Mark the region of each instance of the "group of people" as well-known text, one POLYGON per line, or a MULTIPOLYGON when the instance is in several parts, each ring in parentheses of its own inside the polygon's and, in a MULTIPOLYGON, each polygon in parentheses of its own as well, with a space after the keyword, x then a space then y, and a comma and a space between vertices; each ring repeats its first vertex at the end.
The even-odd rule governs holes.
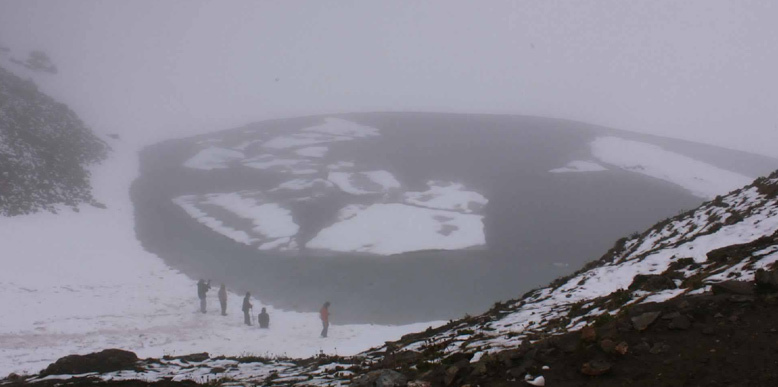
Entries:
MULTIPOLYGON (((207 292, 211 289, 210 282, 200 279, 197 284, 198 296, 200 300, 200 309, 202 313, 206 313, 206 298, 207 292)), ((330 302, 325 302, 320 310, 320 317, 323 328, 320 336, 326 338, 328 333, 330 315, 329 310, 330 302)), ((253 306, 250 299, 251 295, 250 292, 246 292, 242 305, 242 311, 244 315, 244 323, 250 327, 252 324, 251 313, 253 306)), ((218 298, 220 303, 222 316, 226 316, 227 304, 227 293, 225 285, 222 283, 218 292, 218 298)), ((257 321, 260 328, 268 329, 270 324, 270 317, 264 306, 257 317, 257 321)))

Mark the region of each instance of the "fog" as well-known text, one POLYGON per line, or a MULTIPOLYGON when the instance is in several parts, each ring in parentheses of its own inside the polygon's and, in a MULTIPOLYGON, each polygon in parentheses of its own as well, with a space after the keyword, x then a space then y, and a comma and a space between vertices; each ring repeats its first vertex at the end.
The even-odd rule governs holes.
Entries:
POLYGON ((46 51, 60 70, 44 83, 44 90, 67 102, 98 133, 116 133, 142 143, 223 129, 263 119, 321 113, 373 111, 424 111, 527 114, 577 120, 633 131, 675 137, 778 157, 778 118, 775 108, 778 97, 778 24, 778 2, 723 0, 627 2, 621 1, 447 1, 411 2, 311 1, 307 2, 73 1, 0 1, 0 44, 11 49, 10 56, 23 57, 33 48, 46 51))

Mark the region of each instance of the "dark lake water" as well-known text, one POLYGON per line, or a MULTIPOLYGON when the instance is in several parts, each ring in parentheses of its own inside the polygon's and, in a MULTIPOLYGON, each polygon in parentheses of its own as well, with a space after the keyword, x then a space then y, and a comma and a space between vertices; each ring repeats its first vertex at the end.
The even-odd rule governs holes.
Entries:
MULTIPOLYGON (((387 169, 406 185, 422 189, 427 179, 458 181, 490 199, 483 211, 487 243, 484 248, 460 251, 427 251, 385 257, 362 254, 320 254, 304 251, 295 255, 260 251, 221 236, 192 219, 170 199, 186 194, 269 189, 291 177, 248 168, 201 171, 181 167, 181 163, 193 154, 195 142, 203 137, 163 142, 141 152, 141 175, 132 186, 137 235, 145 248, 196 280, 201 277, 224 283, 237 292, 249 291, 265 303, 288 310, 315 311, 326 300, 332 301, 334 323, 401 323, 450 319, 484 311, 497 301, 518 297, 526 291, 574 271, 587 262, 599 258, 619 238, 644 229, 662 219, 698 205, 703 201, 672 184, 617 169, 599 173, 557 174, 547 173, 573 160, 588 158, 588 142, 600 135, 610 135, 650 142, 735 171, 755 175, 775 168, 774 160, 697 144, 626 133, 573 122, 517 116, 396 113, 339 115, 341 117, 382 130, 379 138, 331 144, 327 158, 334 160, 353 159, 365 169, 387 169)), ((312 233, 349 199, 336 195, 295 215, 303 235, 312 233)), ((225 138, 248 139, 247 129, 281 133, 317 124, 321 116, 263 122, 219 134, 225 138)))

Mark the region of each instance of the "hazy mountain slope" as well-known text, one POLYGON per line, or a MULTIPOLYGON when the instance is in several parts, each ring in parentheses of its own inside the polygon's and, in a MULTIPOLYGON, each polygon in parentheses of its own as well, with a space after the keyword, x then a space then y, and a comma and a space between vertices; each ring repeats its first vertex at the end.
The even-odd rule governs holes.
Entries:
POLYGON ((54 211, 57 205, 75 207, 81 203, 97 204, 91 193, 88 165, 104 160, 109 147, 94 135, 70 109, 39 91, 32 81, 22 79, 0 66, 0 215, 10 216, 24 214, 43 210, 54 211))

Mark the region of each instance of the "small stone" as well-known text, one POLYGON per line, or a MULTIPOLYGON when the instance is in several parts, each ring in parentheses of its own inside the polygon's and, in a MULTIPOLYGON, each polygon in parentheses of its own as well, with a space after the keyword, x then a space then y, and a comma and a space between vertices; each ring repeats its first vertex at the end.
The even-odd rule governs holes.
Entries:
POLYGON ((603 360, 596 359, 591 361, 584 364, 583 365, 580 371, 582 373, 589 376, 596 376, 601 375, 607 372, 612 368, 611 364, 603 360))
POLYGON ((427 381, 423 381, 415 380, 416 381, 412 381, 408 382, 407 387, 431 387, 431 383, 427 381))
POLYGON ((670 349, 670 346, 664 343, 657 343, 648 351, 652 354, 658 354, 666 352, 670 349))
POLYGON ((681 315, 680 312, 671 312, 673 313, 666 314, 661 317, 662 320, 671 320, 681 315))
POLYGON ((600 341, 600 347, 604 352, 608 353, 612 353, 615 349, 616 343, 609 339, 604 339, 600 341))
POLYGON ((660 316, 661 312, 648 312, 632 318, 631 320, 635 329, 639 331, 642 331, 646 329, 660 316))
POLYGON ((691 326, 691 322, 689 318, 685 316, 681 315, 680 315, 676 317, 672 319, 672 320, 668 326, 670 329, 683 330, 688 330, 691 326))
POLYGON ((649 352, 651 348, 651 347, 648 343, 644 342, 642 342, 635 346, 635 351, 640 352, 649 352))
POLYGON ((596 340, 597 336, 596 330, 591 326, 585 326, 581 331, 581 339, 586 342, 593 342, 596 340))
POLYGON ((628 353, 628 349, 629 347, 627 343, 623 341, 619 343, 618 343, 614 349, 614 353, 615 352, 621 355, 625 355, 628 353))

